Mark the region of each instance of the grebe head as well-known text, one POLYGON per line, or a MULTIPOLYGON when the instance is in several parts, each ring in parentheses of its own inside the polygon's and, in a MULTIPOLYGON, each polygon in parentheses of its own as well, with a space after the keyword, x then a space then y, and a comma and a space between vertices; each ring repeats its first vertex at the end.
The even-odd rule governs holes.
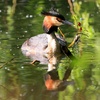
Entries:
POLYGON ((55 31, 57 31, 57 28, 60 26, 64 24, 73 25, 72 23, 66 20, 65 20, 64 16, 60 14, 56 11, 52 10, 54 11, 45 12, 47 11, 42 11, 41 14, 45 16, 44 19, 43 24, 43 28, 45 32, 49 34, 55 31))

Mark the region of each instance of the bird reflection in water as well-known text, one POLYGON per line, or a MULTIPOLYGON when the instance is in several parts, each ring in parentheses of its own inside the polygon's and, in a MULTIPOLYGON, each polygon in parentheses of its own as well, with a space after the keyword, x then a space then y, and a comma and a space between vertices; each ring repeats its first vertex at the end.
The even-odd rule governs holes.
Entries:
POLYGON ((67 81, 68 77, 70 76, 71 70, 69 67, 66 71, 62 80, 59 79, 58 71, 55 69, 46 73, 44 77, 45 85, 47 90, 52 91, 63 91, 68 85, 72 85, 75 83, 72 81, 67 81))

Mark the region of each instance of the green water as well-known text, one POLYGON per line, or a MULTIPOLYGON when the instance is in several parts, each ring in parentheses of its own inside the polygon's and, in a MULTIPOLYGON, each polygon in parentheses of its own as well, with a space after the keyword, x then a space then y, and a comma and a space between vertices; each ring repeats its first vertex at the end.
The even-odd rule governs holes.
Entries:
POLYGON ((0 100, 55 100, 100 100, 100 38, 99 40, 100 32, 100 25, 99 21, 100 17, 100 0, 73 0, 73 6, 74 4, 72 11, 70 11, 70 7, 67 0, 49 0, 51 1, 45 0, 38 0, 40 1, 34 0, 1 0, 0 3, 0 100), (64 15, 66 19, 72 22, 76 25, 80 22, 82 25, 79 27, 76 27, 76 29, 72 27, 66 26, 61 26, 61 29, 65 35, 66 39, 67 42, 70 43, 75 35, 76 34, 77 34, 79 28, 82 27, 82 31, 80 37, 80 42, 70 49, 75 56, 78 60, 74 63, 73 63, 67 58, 63 58, 57 67, 60 79, 62 79, 65 71, 67 67, 72 67, 72 70, 68 79, 69 80, 73 80, 74 84, 69 85, 62 91, 47 91, 45 86, 44 84, 44 80, 43 78, 46 72, 47 65, 33 65, 29 64, 30 60, 22 55, 20 48, 23 42, 27 39, 38 34, 43 33, 42 24, 43 18, 44 17, 40 14, 42 10, 49 10, 52 6, 56 7, 59 11, 60 13, 64 15))

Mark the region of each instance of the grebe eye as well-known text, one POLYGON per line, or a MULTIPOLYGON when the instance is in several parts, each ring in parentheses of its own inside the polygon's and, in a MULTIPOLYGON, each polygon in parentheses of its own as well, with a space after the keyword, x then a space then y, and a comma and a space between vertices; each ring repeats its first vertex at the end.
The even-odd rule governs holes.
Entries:
POLYGON ((57 19, 56 17, 57 21, 62 22, 62 19, 61 19, 57 17, 57 19))

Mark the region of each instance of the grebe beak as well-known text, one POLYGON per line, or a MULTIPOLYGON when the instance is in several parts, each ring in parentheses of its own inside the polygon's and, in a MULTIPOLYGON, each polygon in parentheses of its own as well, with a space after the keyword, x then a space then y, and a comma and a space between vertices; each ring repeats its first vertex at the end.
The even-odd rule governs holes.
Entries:
POLYGON ((66 20, 62 20, 63 25, 64 24, 67 24, 73 26, 74 24, 66 20))

